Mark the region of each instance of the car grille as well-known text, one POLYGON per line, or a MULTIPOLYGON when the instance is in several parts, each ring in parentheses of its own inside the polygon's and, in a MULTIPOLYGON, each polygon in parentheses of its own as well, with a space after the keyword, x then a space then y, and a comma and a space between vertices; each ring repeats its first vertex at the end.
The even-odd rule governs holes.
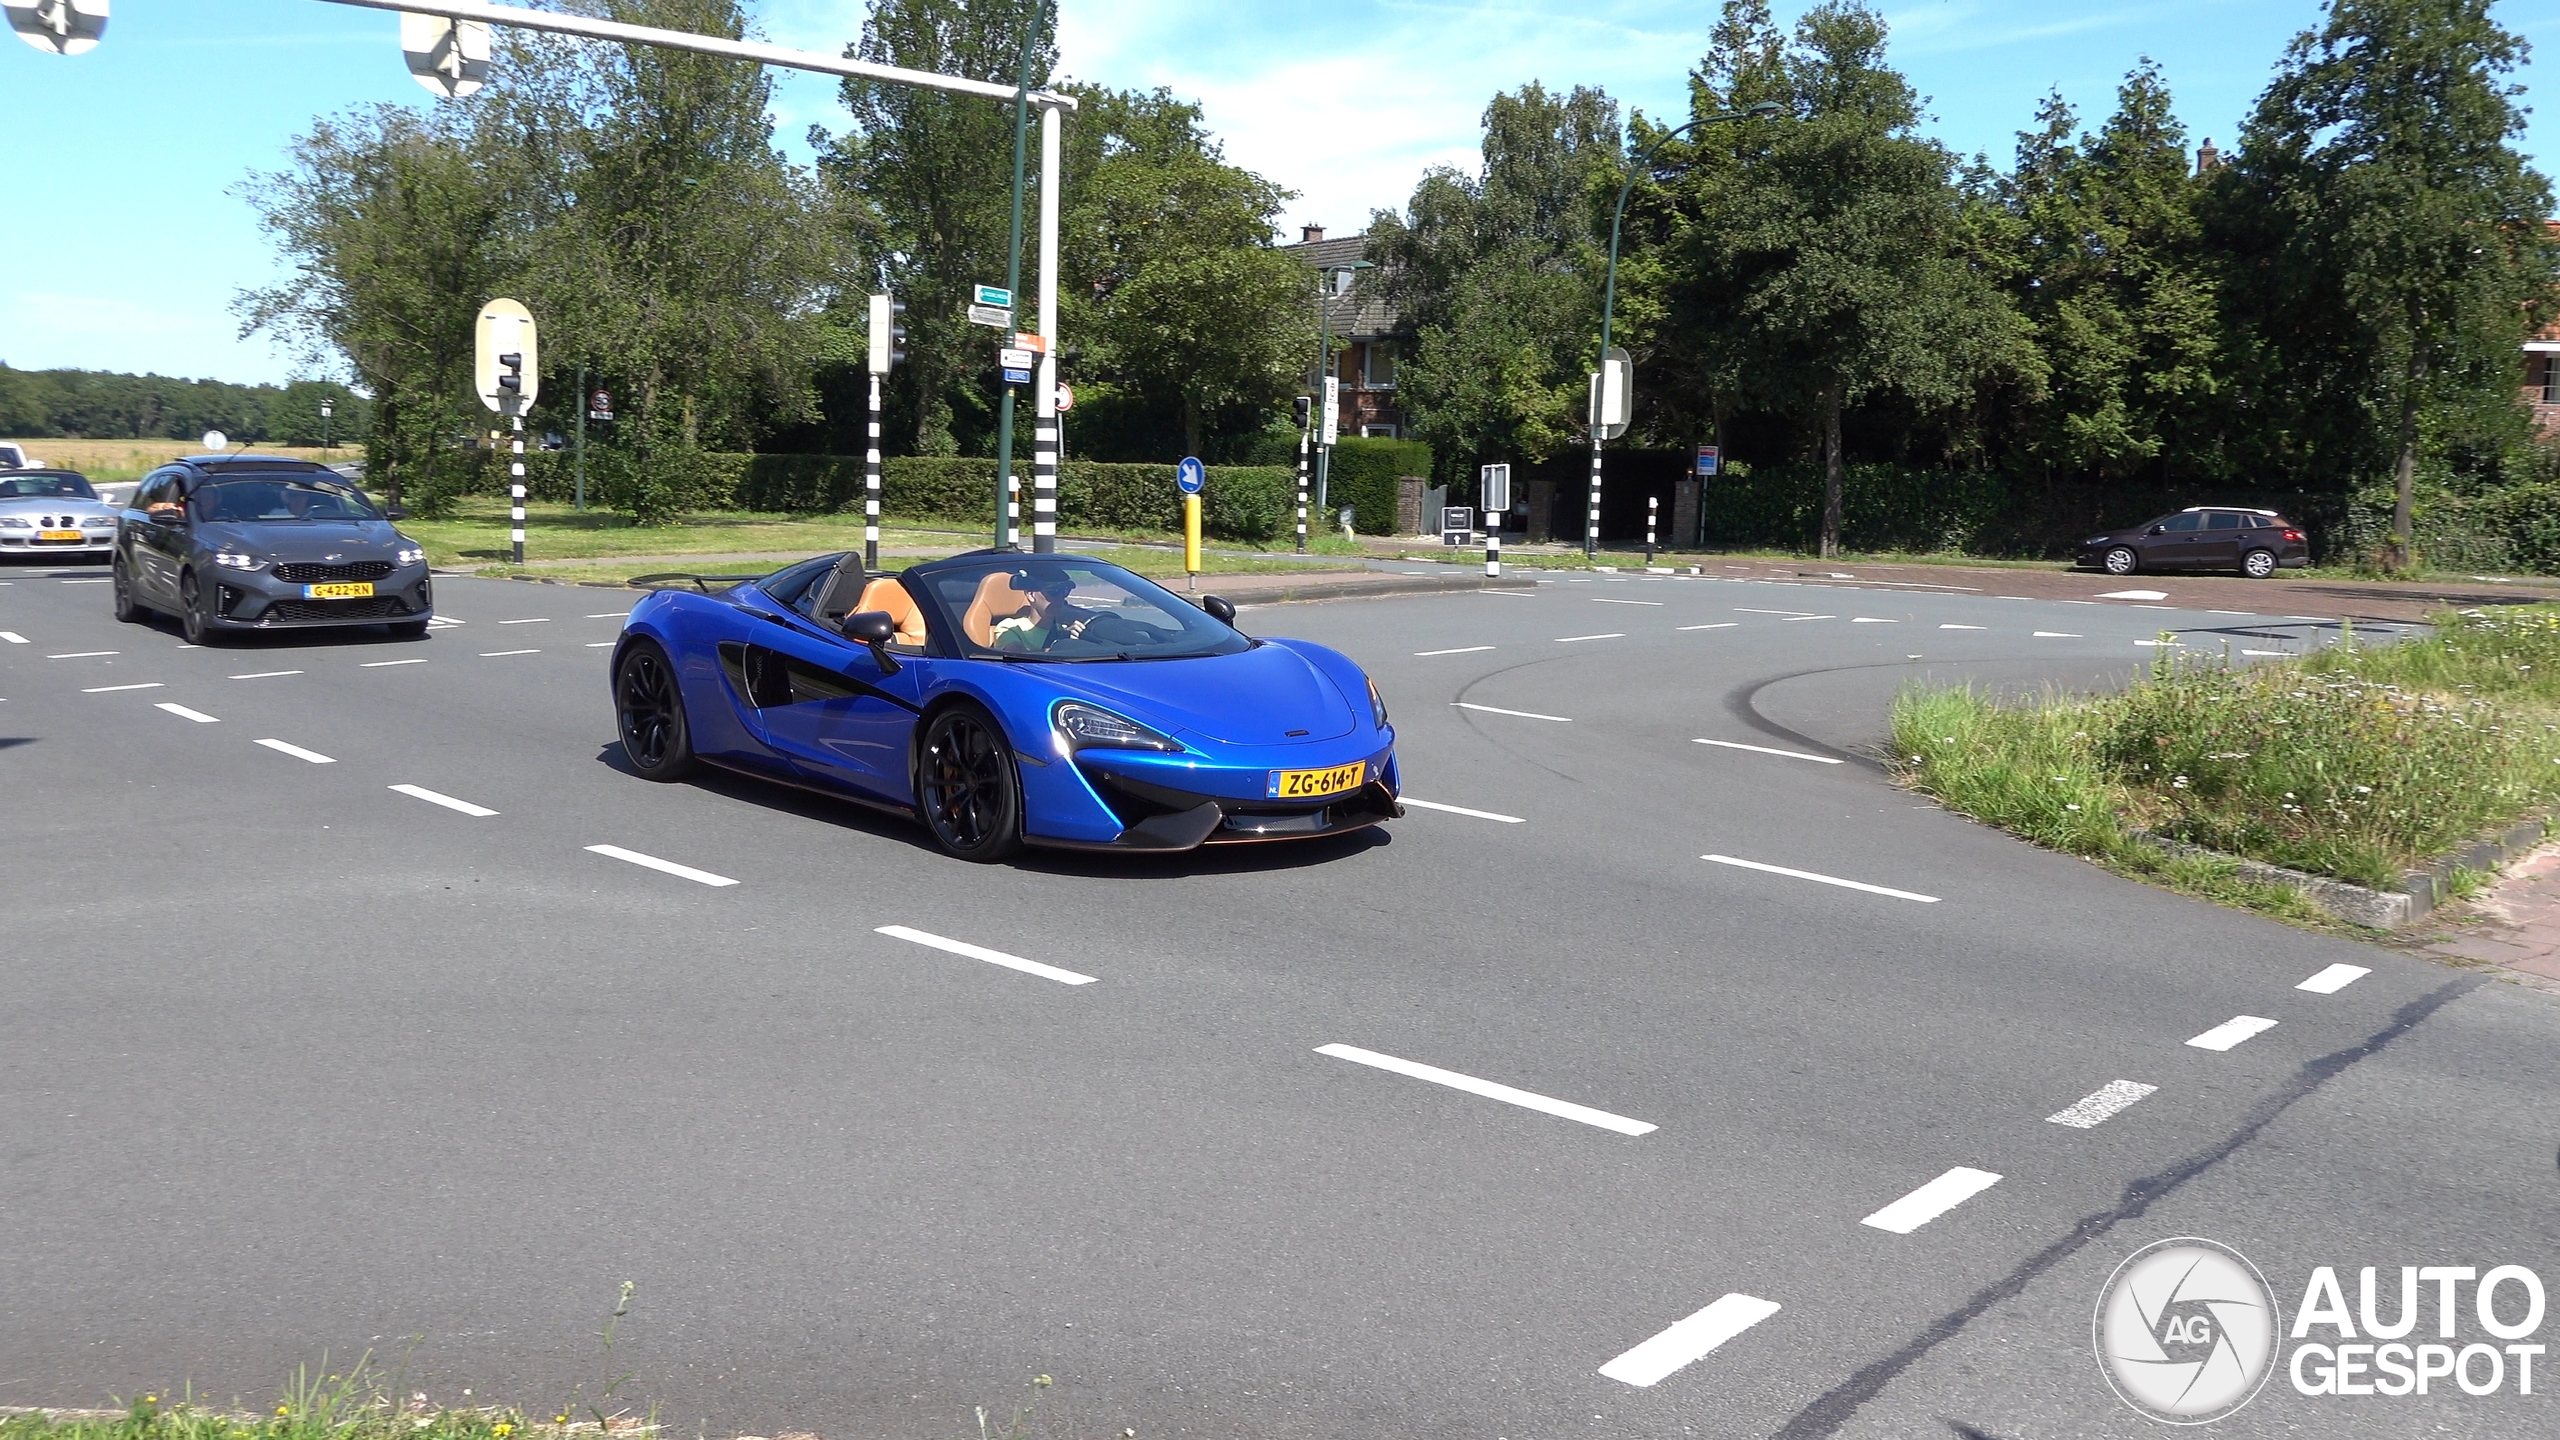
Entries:
POLYGON ((366 599, 339 601, 278 600, 270 604, 265 613, 267 619, 278 621, 361 621, 393 618, 411 613, 398 597, 377 596, 366 599))
POLYGON ((395 567, 391 563, 376 560, 344 564, 290 563, 277 565, 274 572, 277 579, 289 583, 317 583, 376 580, 391 574, 395 567))

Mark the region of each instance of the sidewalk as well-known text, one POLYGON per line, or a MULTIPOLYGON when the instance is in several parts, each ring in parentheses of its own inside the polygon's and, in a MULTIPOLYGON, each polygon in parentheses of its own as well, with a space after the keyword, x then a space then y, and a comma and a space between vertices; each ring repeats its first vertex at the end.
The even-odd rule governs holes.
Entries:
POLYGON ((2512 864, 2493 886, 2459 907, 2448 907, 2430 919, 2451 922, 2418 948, 2429 954, 2456 960, 2496 965, 2540 983, 2540 988, 2560 988, 2560 844, 2544 846, 2512 864))

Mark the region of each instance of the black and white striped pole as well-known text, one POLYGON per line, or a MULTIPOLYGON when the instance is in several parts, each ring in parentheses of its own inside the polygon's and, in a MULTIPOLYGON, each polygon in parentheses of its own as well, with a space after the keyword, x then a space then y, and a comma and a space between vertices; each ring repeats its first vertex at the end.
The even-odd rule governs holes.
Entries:
POLYGON ((486 408, 510 417, 513 434, 511 472, 511 560, 516 566, 525 563, 526 490, 523 437, 523 413, 538 399, 539 373, 536 324, 521 302, 495 298, 481 308, 475 324, 475 386, 486 408))
POLYGON ((1309 477, 1309 454, 1312 429, 1312 397, 1300 396, 1294 401, 1300 430, 1297 463, 1296 505, 1296 549, 1299 554, 1306 552, 1308 539, 1309 477))
POLYGON ((1645 563, 1648 568, 1652 567, 1655 556, 1658 510, 1658 496, 1649 494, 1647 498, 1647 517, 1645 563))
POLYGON ((906 358, 903 346, 907 332, 896 320, 905 310, 905 304, 884 293, 869 296, 867 362, 870 379, 868 425, 865 471, 865 571, 877 569, 882 480, 881 444, 882 382, 893 366, 906 358))
POLYGON ((1501 571, 1501 527, 1509 506, 1509 464, 1487 464, 1480 469, 1479 498, 1483 512, 1486 534, 1485 573, 1488 578, 1499 578, 1501 571))

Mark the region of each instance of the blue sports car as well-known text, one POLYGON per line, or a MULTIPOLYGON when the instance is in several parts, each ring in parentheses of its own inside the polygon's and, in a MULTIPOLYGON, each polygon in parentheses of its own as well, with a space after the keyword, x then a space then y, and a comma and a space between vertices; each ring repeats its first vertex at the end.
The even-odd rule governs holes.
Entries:
POLYGON ((1234 607, 1212 595, 1196 605, 1118 566, 1074 555, 985 551, 917 565, 896 575, 865 572, 860 554, 822 557, 712 594, 660 589, 634 607, 612 656, 612 688, 622 746, 633 769, 650 780, 676 781, 702 762, 803 786, 921 819, 944 850, 967 861, 996 861, 1027 845, 1178 852, 1198 845, 1340 835, 1402 814, 1389 714, 1372 681, 1343 654, 1305 641, 1248 638, 1233 626, 1234 607))

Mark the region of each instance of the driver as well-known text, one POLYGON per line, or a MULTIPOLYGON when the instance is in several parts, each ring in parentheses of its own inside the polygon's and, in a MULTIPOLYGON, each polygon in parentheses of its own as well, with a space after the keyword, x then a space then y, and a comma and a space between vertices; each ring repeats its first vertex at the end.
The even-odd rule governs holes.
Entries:
POLYGON ((1110 642, 1109 630, 1127 626, 1124 617, 1072 605, 1069 598, 1076 585, 1072 577, 1054 572, 1036 575, 1018 571, 1014 578, 1015 588, 1027 594, 1025 611, 994 623, 992 638, 994 649, 1032 653, 1047 649, 1058 640, 1088 638, 1110 642))

